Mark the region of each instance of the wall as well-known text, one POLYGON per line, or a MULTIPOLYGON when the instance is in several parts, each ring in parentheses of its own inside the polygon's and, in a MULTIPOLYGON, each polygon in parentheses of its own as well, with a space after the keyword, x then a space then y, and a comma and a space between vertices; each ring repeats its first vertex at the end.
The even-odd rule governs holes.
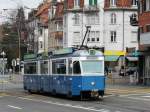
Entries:
POLYGON ((134 27, 130 25, 130 18, 131 14, 136 13, 136 11, 125 11, 124 14, 124 40, 123 37, 123 11, 121 10, 113 10, 115 11, 107 10, 109 11, 105 11, 104 16, 104 18, 108 18, 109 19, 104 19, 105 26, 104 30, 105 40, 104 39, 105 45, 105 50, 122 50, 124 49, 125 51, 126 47, 132 48, 130 47, 136 47, 137 50, 138 48, 138 42, 131 42, 131 38, 133 38, 131 34, 131 31, 137 31, 138 29, 139 28, 134 26, 134 27), (116 31, 117 33, 117 42, 113 43, 110 42, 110 31, 116 31), (117 23, 115 25, 111 25, 110 21, 111 19, 110 17, 111 13, 116 13, 117 19, 117 23), (123 41, 124 43, 124 48, 123 45, 123 41))

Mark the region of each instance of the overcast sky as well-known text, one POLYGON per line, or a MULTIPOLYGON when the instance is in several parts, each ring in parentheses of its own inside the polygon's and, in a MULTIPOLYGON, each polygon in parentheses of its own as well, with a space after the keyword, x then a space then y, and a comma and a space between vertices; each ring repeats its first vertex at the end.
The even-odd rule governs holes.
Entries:
MULTIPOLYGON (((44 0, 0 0, 0 20, 0 24, 5 21, 7 21, 6 18, 2 17, 1 16, 7 16, 7 14, 10 13, 8 12, 12 10, 6 11, 2 10, 5 9, 17 9, 18 6, 26 6, 30 8, 37 8, 37 6, 44 0)), ((25 10, 27 16, 27 12, 31 11, 29 10, 25 9, 27 10, 25 10)))
POLYGON ((19 5, 25 5, 31 8, 35 8, 38 4, 42 2, 44 0, 0 0, 0 9, 9 8, 16 8, 18 4, 19 5))

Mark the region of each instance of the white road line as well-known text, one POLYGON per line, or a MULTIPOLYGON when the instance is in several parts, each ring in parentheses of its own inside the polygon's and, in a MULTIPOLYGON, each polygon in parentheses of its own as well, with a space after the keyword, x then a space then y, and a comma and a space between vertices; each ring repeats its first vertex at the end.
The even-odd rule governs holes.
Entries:
MULTIPOLYGON (((123 97, 134 96, 139 95, 143 95, 145 93, 140 93, 142 94, 132 94, 124 95, 120 95, 118 96, 123 97)), ((150 93, 146 93, 145 95, 150 95, 150 93)))
MULTIPOLYGON (((103 98, 112 97, 113 96, 117 96, 115 95, 104 95, 103 98)), ((100 96, 100 98, 101 98, 101 97, 100 96)))
POLYGON ((142 96, 140 97, 150 98, 150 96, 142 96))
POLYGON ((21 110, 22 108, 10 105, 8 105, 8 107, 21 110))
POLYGON ((150 101, 150 99, 139 98, 131 97, 126 97, 128 98, 136 100, 146 101, 150 101))
POLYGON ((87 110, 88 111, 101 112, 111 112, 109 110, 105 109, 96 109, 93 107, 84 107, 80 105, 75 105, 67 104, 63 104, 59 102, 54 102, 41 100, 33 99, 21 97, 17 97, 20 99, 24 100, 28 100, 33 101, 46 103, 59 106, 69 107, 79 109, 87 110))

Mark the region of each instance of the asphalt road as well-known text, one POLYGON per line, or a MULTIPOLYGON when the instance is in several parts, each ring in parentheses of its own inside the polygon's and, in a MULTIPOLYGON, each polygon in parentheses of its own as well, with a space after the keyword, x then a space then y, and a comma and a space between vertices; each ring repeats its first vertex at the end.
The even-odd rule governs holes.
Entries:
POLYGON ((80 101, 78 100, 72 100, 60 97, 54 97, 45 95, 41 95, 24 93, 19 93, 21 94, 1 94, 0 99, 0 112, 88 112, 86 111, 93 112, 150 112, 150 100, 148 100, 136 99, 136 96, 135 96, 131 98, 128 96, 108 96, 104 98, 104 100, 95 101, 95 100, 80 101))
MULTIPOLYGON (((112 95, 107 95, 102 99, 104 100, 86 100, 82 101, 75 99, 74 100, 65 98, 58 96, 55 97, 50 95, 34 94, 30 94, 22 89, 22 84, 20 83, 14 83, 7 82, 3 83, 3 87, 4 85, 3 92, 0 88, 0 112, 89 112, 138 112, 150 112, 150 95, 149 93, 145 94, 140 94, 112 95)), ((0 84, 1 88, 2 84, 0 84)))

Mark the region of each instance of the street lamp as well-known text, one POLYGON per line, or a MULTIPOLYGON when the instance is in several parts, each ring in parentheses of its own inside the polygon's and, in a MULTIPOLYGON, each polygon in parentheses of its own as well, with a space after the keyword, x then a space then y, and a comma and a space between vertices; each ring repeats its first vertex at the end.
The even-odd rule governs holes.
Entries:
MULTIPOLYGON (((3 67, 2 74, 4 79, 4 74, 5 70, 3 69, 5 69, 5 65, 4 58, 6 54, 4 51, 1 53, 1 55, 3 59, 2 63, 3 67)), ((5 80, 2 80, 2 91, 3 89, 3 81, 5 80)))

